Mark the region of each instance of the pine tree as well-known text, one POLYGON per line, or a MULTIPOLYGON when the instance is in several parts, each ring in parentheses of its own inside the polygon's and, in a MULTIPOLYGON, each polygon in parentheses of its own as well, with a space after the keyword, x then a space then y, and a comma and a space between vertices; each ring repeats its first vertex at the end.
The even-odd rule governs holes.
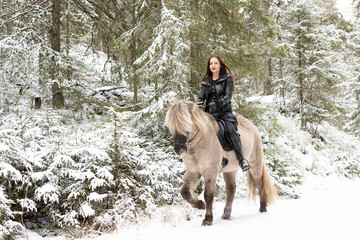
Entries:
MULTIPOLYGON (((358 75, 355 79, 354 83, 353 88, 354 95, 357 103, 357 108, 353 111, 352 116, 352 120, 350 123, 354 132, 359 136, 360 134, 360 81, 360 70, 358 67, 356 70, 357 75, 358 75)), ((355 51, 354 52, 357 58, 358 62, 357 66, 359 66, 360 60, 360 37, 359 33, 360 27, 360 0, 355 0, 354 4, 356 11, 357 22, 356 23, 356 30, 357 30, 352 39, 353 46, 355 51)))
POLYGON ((6 89, 9 91, 3 92, 3 97, 8 103, 8 105, 12 105, 25 96, 29 96, 29 94, 33 94, 32 89, 37 88, 39 83, 37 74, 39 62, 37 60, 40 55, 37 55, 43 43, 47 44, 47 39, 41 33, 40 28, 45 28, 44 24, 46 21, 45 17, 47 10, 43 8, 45 3, 31 1, 24 3, 17 1, 5 1, 2 10, 2 14, 0 18, 0 29, 1 33, 0 38, 0 44, 2 61, 2 68, 0 68, 0 83, 1 89, 6 89))
MULTIPOLYGON (((270 35, 272 18, 269 14, 269 1, 214 1, 210 4, 205 1, 190 1, 189 8, 190 13, 188 17, 190 24, 189 29, 190 59, 189 57, 191 74, 189 84, 195 93, 200 87, 200 83, 202 80, 208 58, 213 54, 217 54, 222 56, 233 71, 241 79, 248 78, 251 82, 258 81, 260 86, 267 69, 264 63, 264 57, 263 55, 266 50, 266 46, 263 39, 270 35), (261 30, 265 26, 265 31, 261 30), (259 49, 264 50, 262 53, 259 49)), ((251 87, 252 83, 242 81, 241 84, 251 87)))
POLYGON ((333 47, 341 42, 340 37, 336 32, 332 32, 333 25, 321 25, 321 17, 324 13, 315 2, 307 0, 295 1, 289 4, 287 11, 287 18, 286 22, 288 23, 290 36, 287 40, 295 43, 294 47, 296 58, 293 59, 293 73, 296 80, 288 83, 289 91, 292 95, 292 100, 291 107, 293 112, 297 112, 300 116, 301 126, 306 129, 316 134, 318 125, 330 115, 327 115, 335 110, 334 101, 332 97, 336 89, 335 87, 341 76, 340 72, 332 64, 332 59, 334 54, 333 47))
POLYGON ((349 51, 346 56, 349 61, 347 63, 349 75, 348 87, 349 85, 348 95, 349 103, 351 110, 349 114, 350 120, 345 128, 353 132, 359 137, 360 131, 360 74, 360 70, 359 66, 360 62, 360 36, 359 31, 350 32, 347 36, 347 44, 349 51))
POLYGON ((152 41, 151 32, 158 25, 161 6, 161 1, 143 1, 128 0, 122 2, 123 6, 122 5, 123 10, 120 19, 122 22, 122 31, 120 37, 116 40, 116 44, 120 46, 119 51, 122 57, 122 60, 125 64, 125 71, 132 86, 134 95, 133 98, 133 103, 138 104, 138 91, 141 87, 142 82, 139 77, 138 66, 135 62, 144 52, 151 45, 152 41))
MULTIPOLYGON (((15 210, 11 205, 16 204, 16 199, 18 199, 18 195, 14 190, 18 187, 20 187, 24 180, 23 175, 18 169, 25 168, 22 164, 22 155, 17 148, 20 142, 19 138, 13 135, 14 131, 9 128, 1 128, 0 131, 0 239, 13 239, 24 230, 23 226, 19 223, 12 220, 19 219, 15 210)), ((0 121, 0 126, 4 123, 1 119, 0 121)), ((1 109, 0 114, 1 116, 1 109)))
POLYGON ((0 184, 0 239, 17 239, 15 238, 22 234, 21 233, 24 229, 22 225, 17 222, 16 222, 11 219, 15 219, 15 213, 11 208, 11 204, 13 204, 13 201, 9 199, 8 198, 4 192, 2 187, 0 184))
POLYGON ((360 16, 360 1, 359 0, 355 0, 353 1, 353 5, 355 8, 355 14, 357 17, 358 19, 360 16))
POLYGON ((58 78, 59 72, 58 60, 58 55, 60 55, 60 39, 61 17, 61 0, 52 0, 52 16, 51 39, 51 48, 53 52, 52 55, 51 78, 53 82, 52 85, 52 103, 55 108, 59 108, 64 107, 64 99, 61 87, 60 86, 58 78))
POLYGON ((356 135, 359 136, 360 134, 360 94, 360 74, 356 82, 353 83, 353 92, 355 96, 356 102, 356 107, 351 114, 351 119, 350 124, 351 128, 356 135))
MULTIPOLYGON (((155 93, 154 94, 156 100, 159 95, 162 94, 170 89, 173 89, 177 91, 182 89, 186 83, 184 81, 188 75, 184 69, 189 69, 189 65, 187 65, 189 48, 186 37, 185 38, 188 25, 185 16, 180 14, 182 13, 167 7, 171 6, 170 1, 162 1, 161 16, 160 22, 154 29, 154 31, 151 37, 152 43, 134 63, 138 65, 137 75, 141 78, 147 80, 148 83, 154 84, 155 93)), ((175 1, 181 5, 182 1, 175 1)))
POLYGON ((288 84, 291 80, 293 78, 293 74, 290 67, 288 67, 291 60, 295 56, 294 47, 294 43, 287 38, 291 35, 287 26, 288 22, 285 21, 287 13, 286 10, 291 2, 284 0, 286 1, 282 1, 274 2, 272 6, 271 11, 275 18, 275 25, 277 30, 273 48, 274 59, 273 63, 273 80, 274 92, 279 105, 279 109, 282 113, 286 107, 286 95, 288 92, 288 84))

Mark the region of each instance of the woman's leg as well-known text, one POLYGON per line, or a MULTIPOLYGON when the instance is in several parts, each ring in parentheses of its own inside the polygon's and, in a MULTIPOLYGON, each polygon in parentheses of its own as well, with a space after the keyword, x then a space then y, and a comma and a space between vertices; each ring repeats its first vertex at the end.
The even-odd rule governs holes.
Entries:
POLYGON ((233 147, 236 154, 236 156, 239 162, 239 164, 242 169, 242 171, 246 171, 250 169, 250 166, 247 160, 244 159, 243 154, 241 142, 239 133, 237 131, 236 126, 232 123, 228 121, 225 121, 227 135, 232 144, 233 147))

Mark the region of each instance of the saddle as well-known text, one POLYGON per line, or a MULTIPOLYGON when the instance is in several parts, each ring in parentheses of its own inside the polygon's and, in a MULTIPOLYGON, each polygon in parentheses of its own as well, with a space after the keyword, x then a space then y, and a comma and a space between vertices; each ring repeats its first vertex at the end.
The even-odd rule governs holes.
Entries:
POLYGON ((222 147, 225 151, 229 151, 233 150, 233 147, 226 133, 226 126, 224 121, 219 119, 217 122, 219 127, 219 131, 217 132, 217 136, 222 147))

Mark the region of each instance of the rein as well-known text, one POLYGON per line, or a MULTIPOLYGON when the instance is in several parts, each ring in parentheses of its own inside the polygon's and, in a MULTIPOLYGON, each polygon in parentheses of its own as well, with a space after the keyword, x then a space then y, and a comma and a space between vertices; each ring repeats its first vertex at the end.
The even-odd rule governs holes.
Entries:
POLYGON ((189 142, 187 138, 186 144, 189 146, 190 146, 191 142, 194 140, 198 133, 199 133, 200 129, 198 129, 198 130, 194 136, 189 142))
POLYGON ((182 146, 187 148, 190 147, 191 143, 196 137, 200 130, 199 128, 198 130, 192 139, 189 140, 187 136, 186 141, 185 143, 181 143, 175 142, 174 145, 178 146, 182 146))

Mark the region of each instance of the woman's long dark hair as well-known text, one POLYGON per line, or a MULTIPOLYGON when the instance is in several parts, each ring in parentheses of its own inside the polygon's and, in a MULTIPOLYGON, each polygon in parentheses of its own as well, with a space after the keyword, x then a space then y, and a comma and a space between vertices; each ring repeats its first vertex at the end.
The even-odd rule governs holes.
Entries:
POLYGON ((231 76, 233 83, 234 91, 235 89, 234 75, 230 69, 226 64, 222 57, 218 55, 211 55, 207 62, 207 68, 206 73, 204 76, 203 82, 204 81, 208 81, 207 77, 208 78, 211 80, 212 80, 212 73, 210 69, 210 59, 213 58, 217 58, 220 63, 220 71, 219 75, 226 74, 230 76, 231 76))

